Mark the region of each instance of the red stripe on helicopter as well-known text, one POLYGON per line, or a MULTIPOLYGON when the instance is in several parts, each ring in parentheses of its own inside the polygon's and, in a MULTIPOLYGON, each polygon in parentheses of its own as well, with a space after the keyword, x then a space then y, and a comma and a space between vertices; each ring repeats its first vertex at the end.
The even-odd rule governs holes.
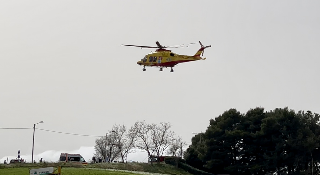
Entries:
POLYGON ((173 61, 164 63, 160 63, 152 65, 149 66, 154 66, 169 67, 173 67, 178 64, 181 63, 186 62, 195 61, 197 60, 183 60, 179 61, 173 61))

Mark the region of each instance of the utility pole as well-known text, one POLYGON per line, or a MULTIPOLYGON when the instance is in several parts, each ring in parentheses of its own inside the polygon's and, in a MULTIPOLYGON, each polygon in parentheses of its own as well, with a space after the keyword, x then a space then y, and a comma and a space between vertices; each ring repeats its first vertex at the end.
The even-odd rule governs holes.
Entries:
POLYGON ((33 158, 34 150, 34 141, 35 129, 35 125, 37 124, 34 124, 33 129, 33 138, 32 151, 32 159, 31 160, 33 164, 34 162, 33 158))
POLYGON ((34 140, 35 130, 35 126, 40 123, 43 123, 43 121, 41 121, 39 122, 35 124, 34 123, 33 130, 33 138, 32 151, 32 160, 31 160, 33 164, 34 162, 33 158, 34 150, 34 140))
POLYGON ((106 132, 106 136, 105 147, 105 152, 106 150, 105 155, 105 159, 106 163, 107 161, 106 162, 107 156, 108 158, 108 162, 109 160, 109 159, 108 155, 107 154, 107 149, 106 151, 108 141, 107 140, 108 136, 107 138, 107 134, 106 132))

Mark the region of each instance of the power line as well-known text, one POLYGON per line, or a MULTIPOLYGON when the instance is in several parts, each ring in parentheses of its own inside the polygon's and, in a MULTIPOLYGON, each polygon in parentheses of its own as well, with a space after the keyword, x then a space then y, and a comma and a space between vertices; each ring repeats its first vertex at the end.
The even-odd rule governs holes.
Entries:
POLYGON ((32 128, 0 128, 1 129, 34 129, 32 128))
POLYGON ((105 136, 100 136, 90 135, 82 134, 70 133, 58 131, 44 129, 38 128, 36 128, 36 129, 48 132, 51 132, 60 134, 73 135, 77 136, 92 137, 103 137, 105 136))
MULTIPOLYGON (((58 131, 43 129, 39 128, 35 128, 35 129, 43 131, 56 133, 59 134, 73 135, 76 136, 91 137, 104 137, 106 136, 101 136, 91 135, 83 134, 71 133, 58 131)), ((28 129, 34 129, 32 128, 0 128, 1 129, 13 130, 28 129)))

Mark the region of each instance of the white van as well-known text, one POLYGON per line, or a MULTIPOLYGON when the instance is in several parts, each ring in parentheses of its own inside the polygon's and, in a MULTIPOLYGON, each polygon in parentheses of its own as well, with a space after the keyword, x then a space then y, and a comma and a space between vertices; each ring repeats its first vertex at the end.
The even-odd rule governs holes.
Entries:
POLYGON ((59 160, 61 162, 71 162, 80 163, 86 165, 87 163, 83 157, 79 154, 73 154, 65 153, 61 153, 59 160))

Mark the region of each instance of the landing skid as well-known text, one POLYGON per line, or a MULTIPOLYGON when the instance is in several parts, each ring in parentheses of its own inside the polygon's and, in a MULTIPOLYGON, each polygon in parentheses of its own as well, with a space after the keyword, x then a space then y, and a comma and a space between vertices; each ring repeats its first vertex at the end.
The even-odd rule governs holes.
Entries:
MULTIPOLYGON (((163 71, 163 67, 160 67, 159 71, 163 71)), ((174 72, 173 68, 172 66, 170 72, 174 72)), ((145 71, 146 71, 145 65, 142 70, 145 71)))

